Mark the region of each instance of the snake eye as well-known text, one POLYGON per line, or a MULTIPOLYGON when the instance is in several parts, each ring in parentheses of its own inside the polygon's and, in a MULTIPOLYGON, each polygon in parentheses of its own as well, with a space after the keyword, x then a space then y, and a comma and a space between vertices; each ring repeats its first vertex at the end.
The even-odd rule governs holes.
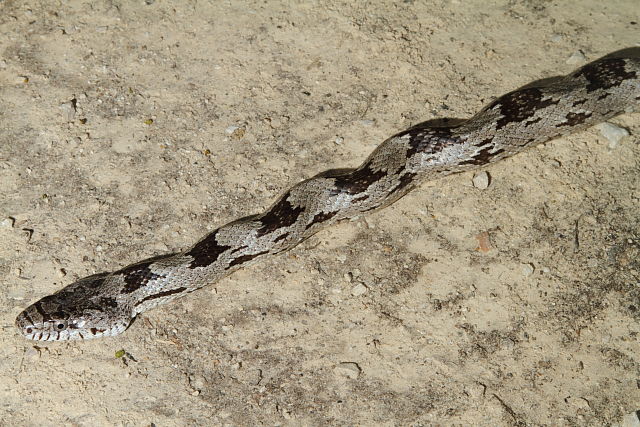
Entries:
POLYGON ((67 326, 63 323, 57 323, 56 325, 56 329, 59 331, 61 331, 65 329, 66 327, 67 326))
POLYGON ((34 330, 30 327, 28 327, 27 329, 26 327, 26 332, 27 334, 31 334, 33 331, 34 330))

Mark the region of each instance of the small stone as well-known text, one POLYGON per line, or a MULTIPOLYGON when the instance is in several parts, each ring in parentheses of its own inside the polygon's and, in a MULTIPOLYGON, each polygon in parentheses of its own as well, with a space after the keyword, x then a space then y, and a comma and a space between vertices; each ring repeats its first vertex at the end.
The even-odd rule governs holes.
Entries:
POLYGON ((363 125, 366 126, 371 126, 375 123, 374 120, 362 120, 358 121, 363 125))
POLYGON ((531 264, 529 263, 527 263, 522 265, 522 274, 527 277, 532 275, 535 271, 535 267, 531 264))
POLYGON ((0 227, 7 228, 13 228, 15 221, 13 218, 9 217, 4 219, 0 222, 0 227))
POLYGON ((487 189, 490 183, 490 177, 488 173, 484 171, 483 171, 474 175, 472 182, 474 187, 479 189, 482 190, 487 189))
POLYGON ((76 112, 76 104, 75 99, 70 101, 60 104, 59 108, 62 110, 64 120, 68 122, 72 122, 74 120, 76 112))
POLYGON ((477 382, 475 383, 465 387, 465 391, 474 399, 480 399, 485 396, 486 392, 486 386, 480 383, 477 382))
POLYGON ((233 134, 238 128, 239 130, 239 126, 235 126, 234 125, 230 126, 225 129, 225 133, 229 135, 233 134))
POLYGON ((368 289, 364 284, 360 283, 358 284, 352 288, 351 293, 352 295, 357 297, 358 296, 365 294, 368 290, 368 289))
POLYGON ((575 52, 566 60, 566 64, 575 65, 584 63, 587 60, 584 54, 581 50, 579 50, 575 52))
POLYGON ((339 364, 334 368, 335 372, 340 375, 346 377, 350 379, 357 379, 362 371, 358 364, 354 362, 343 362, 339 364))
POLYGON ((570 396, 566 398, 565 397, 565 402, 569 405, 576 409, 587 409, 591 406, 589 406, 589 402, 585 399, 581 397, 574 397, 570 396))
POLYGON ((621 427, 640 427, 640 410, 636 410, 636 411, 627 414, 623 417, 622 422, 618 425, 621 427))
POLYGON ((195 376, 197 377, 194 377, 192 382, 191 384, 194 389, 199 391, 203 390, 204 386, 205 386, 205 382, 204 378, 200 376, 195 376))
POLYGON ((561 34, 553 34, 550 39, 552 42, 556 43, 561 42, 563 37, 562 36, 561 34))
POLYGON ((340 145, 344 142, 344 138, 342 137, 336 137, 334 141, 336 145, 340 145))
POLYGON ((611 123, 606 122, 598 125, 600 132, 609 142, 608 148, 612 149, 616 148, 620 141, 625 137, 629 136, 629 132, 624 128, 615 125, 611 123))
POLYGON ((246 131, 244 127, 234 126, 230 126, 225 129, 225 133, 227 133, 232 139, 239 140, 244 136, 246 131))

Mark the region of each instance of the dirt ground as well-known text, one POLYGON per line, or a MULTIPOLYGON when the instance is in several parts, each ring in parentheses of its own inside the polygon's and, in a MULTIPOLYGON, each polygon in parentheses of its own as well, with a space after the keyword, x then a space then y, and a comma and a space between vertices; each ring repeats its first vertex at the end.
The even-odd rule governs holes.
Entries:
POLYGON ((109 339, 51 344, 24 341, 12 324, 25 306, 81 277, 118 268, 153 255, 182 250, 226 221, 261 211, 290 186, 327 168, 357 166, 383 139, 415 123, 436 117, 468 117, 493 98, 530 81, 568 72, 613 50, 640 45, 640 9, 636 0, 563 2, 542 0, 357 2, 185 1, 6 1, 0 2, 0 305, 0 424, 38 426, 332 425, 391 426, 464 425, 601 425, 618 423, 640 407, 640 314, 639 115, 623 115, 611 121, 632 134, 614 145, 595 128, 549 143, 487 168, 491 182, 486 190, 473 187, 471 172, 425 184, 387 209, 326 229, 288 253, 273 257, 173 303, 143 314, 125 334, 109 339))

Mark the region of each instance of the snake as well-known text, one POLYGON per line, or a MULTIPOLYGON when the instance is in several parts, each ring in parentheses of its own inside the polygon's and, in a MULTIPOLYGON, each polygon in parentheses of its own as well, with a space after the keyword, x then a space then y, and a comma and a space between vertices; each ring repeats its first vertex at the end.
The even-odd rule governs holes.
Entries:
POLYGON ((108 273, 95 274, 78 280, 30 305, 16 317, 16 325, 21 335, 30 340, 43 341, 60 341, 115 336, 125 331, 139 314, 193 292, 265 257, 287 251, 331 224, 388 206, 425 181, 457 173, 474 170, 510 157, 532 146, 579 131, 623 113, 637 112, 640 101, 640 48, 629 48, 615 52, 589 63, 566 75, 538 80, 494 99, 469 119, 432 119, 412 126, 386 139, 356 168, 330 169, 303 181, 286 190, 269 208, 260 213, 235 220, 219 227, 183 252, 156 256, 108 273))

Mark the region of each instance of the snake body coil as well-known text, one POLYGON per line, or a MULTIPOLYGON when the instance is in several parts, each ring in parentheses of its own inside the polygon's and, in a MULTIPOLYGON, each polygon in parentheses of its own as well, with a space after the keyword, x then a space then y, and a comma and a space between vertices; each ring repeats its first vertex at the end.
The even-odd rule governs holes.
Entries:
POLYGON ((192 292, 258 260, 261 256, 286 251, 331 224, 393 203, 421 182, 454 173, 475 169, 511 156, 539 143, 586 128, 622 113, 635 111, 640 103, 640 56, 637 49, 625 49, 588 64, 569 75, 532 83, 498 98, 469 119, 449 123, 445 120, 424 122, 394 135, 381 144, 358 168, 325 171, 292 187, 263 213, 239 219, 222 226, 182 253, 159 256, 125 267, 115 272, 86 277, 31 305, 17 317, 16 325, 25 338, 36 340, 57 340, 84 339, 121 334, 138 314, 192 292))

